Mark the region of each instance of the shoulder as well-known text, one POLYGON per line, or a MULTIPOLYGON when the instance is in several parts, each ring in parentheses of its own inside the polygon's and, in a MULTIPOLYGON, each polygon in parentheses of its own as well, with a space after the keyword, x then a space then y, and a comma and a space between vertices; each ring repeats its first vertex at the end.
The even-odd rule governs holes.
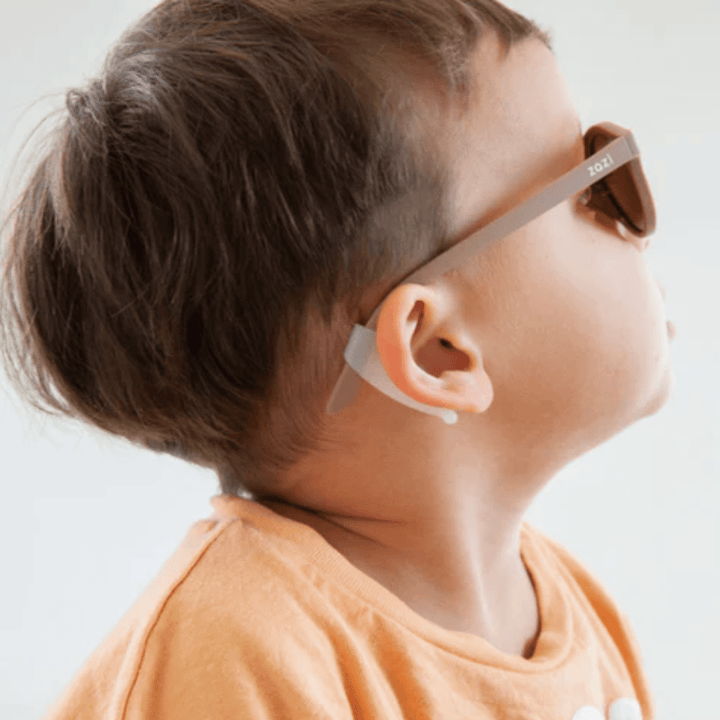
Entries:
POLYGON ((332 643, 322 624, 322 611, 314 600, 313 589, 292 544, 238 518, 216 518, 196 523, 157 576, 80 672, 48 720, 84 720, 100 716, 121 720, 162 717, 351 717, 332 643))
POLYGON ((322 627, 322 611, 314 605, 313 590, 293 549, 281 538, 273 537, 239 519, 226 522, 179 585, 167 598, 146 645, 131 701, 143 710, 141 717, 175 717, 184 711, 189 717, 224 716, 231 711, 242 716, 263 716, 273 707, 273 717, 292 711, 296 717, 315 716, 319 704, 327 703, 327 717, 345 717, 346 703, 332 643, 322 627), (308 704, 307 715, 303 714, 302 705, 308 704))

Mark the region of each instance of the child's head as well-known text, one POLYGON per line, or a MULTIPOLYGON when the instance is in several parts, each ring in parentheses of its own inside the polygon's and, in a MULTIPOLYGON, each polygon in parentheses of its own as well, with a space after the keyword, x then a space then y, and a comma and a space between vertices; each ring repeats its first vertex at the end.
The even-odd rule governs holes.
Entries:
MULTIPOLYGON (((472 102, 504 110, 507 133, 492 141, 498 146, 525 139, 517 153, 490 156, 474 188, 474 167, 492 130, 472 124, 473 145, 463 120, 470 96, 477 47, 495 48, 499 36, 505 50, 548 39, 533 23, 492 0, 269 0, 206 2, 163 1, 131 28, 111 51, 98 78, 70 92, 27 185, 7 222, 7 282, 1 342, 12 380, 26 379, 38 400, 139 444, 177 454, 219 471, 225 492, 266 492, 276 477, 309 453, 342 442, 324 408, 344 362, 342 354, 354 323, 364 323, 379 297, 454 242, 477 204, 501 210, 518 197, 504 194, 514 173, 526 192, 547 173, 548 142, 564 142, 541 122, 535 136, 498 83, 482 86, 472 102), (522 154, 538 165, 533 178, 517 163, 522 154)), ((530 391, 547 376, 533 372, 535 351, 547 359, 556 337, 541 324, 528 336, 530 298, 522 283, 551 284, 551 277, 534 265, 536 257, 517 255, 509 265, 499 249, 478 262, 513 290, 499 301, 518 303, 497 316, 510 321, 508 328, 486 328, 504 350, 483 356, 491 379, 494 362, 517 360, 516 380, 530 391)), ((597 267, 586 267, 567 303, 576 303, 588 287, 587 302, 623 299, 618 287, 633 280, 630 264, 604 296, 593 293, 597 267)), ((621 336, 605 337, 602 320, 578 335, 576 361, 621 336)), ((468 326, 448 323, 445 343, 462 342, 468 326)), ((558 356, 557 388, 574 365, 558 356)), ((607 389, 615 370, 609 366, 597 380, 598 393, 607 389)), ((582 249, 569 263, 600 261, 582 249)), ((408 297, 401 291, 393 299, 398 318, 408 297)), ((582 157, 581 142, 567 160, 567 170, 582 157)), ((629 321, 623 329, 630 343, 636 328, 629 321)), ((577 321, 593 316, 587 308, 574 316, 577 321)), ((500 296, 485 292, 488 308, 500 296)))

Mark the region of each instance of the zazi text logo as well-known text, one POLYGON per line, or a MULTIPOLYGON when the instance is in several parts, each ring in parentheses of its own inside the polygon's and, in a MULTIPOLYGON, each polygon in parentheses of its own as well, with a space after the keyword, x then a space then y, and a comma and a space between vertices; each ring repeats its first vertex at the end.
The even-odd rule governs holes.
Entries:
POLYGON ((610 167, 614 165, 614 161, 609 153, 598 162, 588 168, 591 177, 595 177, 599 174, 605 169, 610 167))

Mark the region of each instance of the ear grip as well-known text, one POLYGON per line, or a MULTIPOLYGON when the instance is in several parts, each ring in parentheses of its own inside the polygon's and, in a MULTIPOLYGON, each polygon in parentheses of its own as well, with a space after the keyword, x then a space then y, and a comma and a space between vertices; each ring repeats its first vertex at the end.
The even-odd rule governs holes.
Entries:
POLYGON ((418 411, 441 418, 446 424, 451 425, 455 424, 459 418, 457 412, 444 408, 426 405, 418 402, 403 393, 388 376, 383 365, 377 349, 376 331, 356 323, 344 353, 347 364, 363 379, 382 393, 393 399, 399 403, 418 411))

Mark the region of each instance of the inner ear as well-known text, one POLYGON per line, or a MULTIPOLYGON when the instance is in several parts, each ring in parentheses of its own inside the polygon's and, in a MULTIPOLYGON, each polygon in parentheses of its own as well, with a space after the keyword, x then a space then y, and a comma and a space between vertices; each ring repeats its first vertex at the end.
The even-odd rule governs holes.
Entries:
POLYGON ((470 366, 470 360, 464 352, 457 350, 447 339, 441 338, 434 342, 428 343, 417 351, 416 356, 416 360, 420 367, 428 373, 436 377, 441 377, 444 372, 449 371, 465 370, 470 366), (453 351, 448 354, 448 350, 453 351))

